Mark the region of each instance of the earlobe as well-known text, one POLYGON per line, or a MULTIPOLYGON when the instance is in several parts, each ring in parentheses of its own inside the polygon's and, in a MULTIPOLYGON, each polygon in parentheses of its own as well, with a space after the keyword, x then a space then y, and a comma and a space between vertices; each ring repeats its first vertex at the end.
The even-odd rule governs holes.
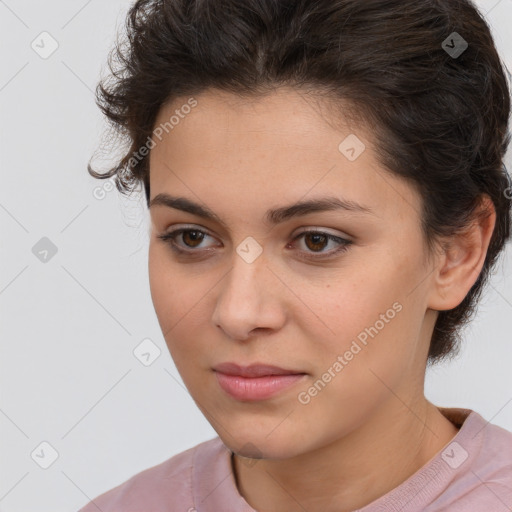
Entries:
POLYGON ((453 309, 460 304, 477 280, 484 264, 496 220, 496 212, 490 196, 484 195, 471 225, 466 229, 448 240, 442 245, 444 249, 432 278, 432 292, 428 307, 432 309, 440 311, 453 309))

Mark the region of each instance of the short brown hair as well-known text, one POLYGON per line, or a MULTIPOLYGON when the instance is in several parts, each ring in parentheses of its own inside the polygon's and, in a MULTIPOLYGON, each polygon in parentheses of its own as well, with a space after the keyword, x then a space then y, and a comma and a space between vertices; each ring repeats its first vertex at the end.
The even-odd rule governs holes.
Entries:
POLYGON ((378 155, 382 166, 413 184, 422 196, 422 227, 428 247, 432 249, 436 240, 454 234, 469 224, 484 194, 490 196, 498 216, 482 271, 464 300, 452 310, 439 312, 428 353, 431 364, 457 352, 461 329, 471 318, 491 269, 510 236, 511 196, 505 192, 508 182, 503 160, 510 138, 508 130, 510 94, 503 66, 498 55, 488 25, 470 0, 137 0, 131 8, 126 21, 127 40, 114 46, 109 58, 110 76, 98 84, 95 99, 116 132, 128 140, 130 148, 114 168, 101 175, 88 166, 90 174, 99 179, 115 176, 117 189, 125 194, 141 183, 149 205, 149 157, 132 158, 152 134, 157 114, 164 103, 181 96, 198 94, 212 87, 243 96, 260 94, 284 84, 326 92, 335 100, 348 101, 361 118, 374 127, 378 155))

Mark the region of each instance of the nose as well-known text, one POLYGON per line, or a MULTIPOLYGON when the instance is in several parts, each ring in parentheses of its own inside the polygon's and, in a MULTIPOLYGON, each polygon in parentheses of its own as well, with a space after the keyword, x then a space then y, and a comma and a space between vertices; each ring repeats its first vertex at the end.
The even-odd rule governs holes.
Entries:
POLYGON ((286 287, 271 268, 269 268, 267 260, 261 255, 255 260, 249 263, 237 254, 233 260, 233 267, 221 281, 212 318, 215 325, 222 329, 229 338, 240 341, 245 341, 251 338, 256 332, 261 334, 261 330, 270 332, 281 328, 285 322, 286 316, 283 299, 283 294, 286 287))

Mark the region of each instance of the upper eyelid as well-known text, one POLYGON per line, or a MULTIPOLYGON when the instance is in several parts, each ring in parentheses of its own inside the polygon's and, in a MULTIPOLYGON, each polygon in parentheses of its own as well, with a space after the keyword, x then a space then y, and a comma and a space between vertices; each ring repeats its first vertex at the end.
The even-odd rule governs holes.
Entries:
MULTIPOLYGON (((328 230, 331 228, 325 228, 317 226, 309 226, 301 230, 290 235, 293 242, 302 235, 310 233, 315 233, 327 235, 329 237, 335 238, 339 240, 337 243, 354 243, 354 237, 344 232, 340 233, 338 232, 334 233, 328 230)), ((199 231, 212 238, 219 239, 216 235, 211 234, 208 229, 200 227, 187 225, 163 231, 163 236, 170 234, 177 238, 185 231, 199 231)), ((189 250, 194 251, 194 248, 189 250)))
MULTIPOLYGON (((325 228, 310 226, 299 231, 291 235, 292 241, 295 242, 295 240, 303 235, 310 233, 326 234, 330 241, 335 241, 332 239, 337 239, 336 243, 343 245, 349 245, 355 243, 351 236, 343 234, 336 234, 332 233, 325 228)), ((193 226, 188 225, 170 229, 157 237, 164 237, 167 235, 172 235, 173 241, 178 247, 182 247, 175 241, 183 232, 192 231, 198 231, 212 238, 218 238, 214 235, 210 234, 207 230, 193 226)), ((196 249, 184 249, 185 251, 196 252, 196 249)))
MULTIPOLYGON (((298 231, 294 230, 293 237, 297 236, 305 232, 318 232, 349 240, 351 240, 355 237, 344 231, 338 231, 334 228, 330 228, 316 225, 312 225, 303 228, 298 231), (335 232, 330 231, 334 230, 335 232)), ((217 235, 212 234, 211 230, 205 227, 193 224, 184 224, 182 225, 178 224, 178 227, 170 229, 164 230, 164 233, 175 233, 176 231, 183 230, 185 231, 190 230, 195 230, 203 232, 209 236, 217 237, 217 235)))

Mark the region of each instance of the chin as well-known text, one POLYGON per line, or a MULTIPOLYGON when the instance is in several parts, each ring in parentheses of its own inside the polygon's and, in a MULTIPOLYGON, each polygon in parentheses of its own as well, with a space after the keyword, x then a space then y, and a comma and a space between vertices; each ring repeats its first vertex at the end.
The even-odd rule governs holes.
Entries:
POLYGON ((243 435, 237 430, 237 434, 229 436, 224 432, 220 432, 219 436, 225 445, 238 456, 256 460, 261 459, 286 459, 291 458, 303 452, 304 448, 302 444, 295 441, 293 437, 284 431, 278 435, 275 431, 268 437, 261 428, 257 430, 253 428, 252 430, 247 429, 243 435))

